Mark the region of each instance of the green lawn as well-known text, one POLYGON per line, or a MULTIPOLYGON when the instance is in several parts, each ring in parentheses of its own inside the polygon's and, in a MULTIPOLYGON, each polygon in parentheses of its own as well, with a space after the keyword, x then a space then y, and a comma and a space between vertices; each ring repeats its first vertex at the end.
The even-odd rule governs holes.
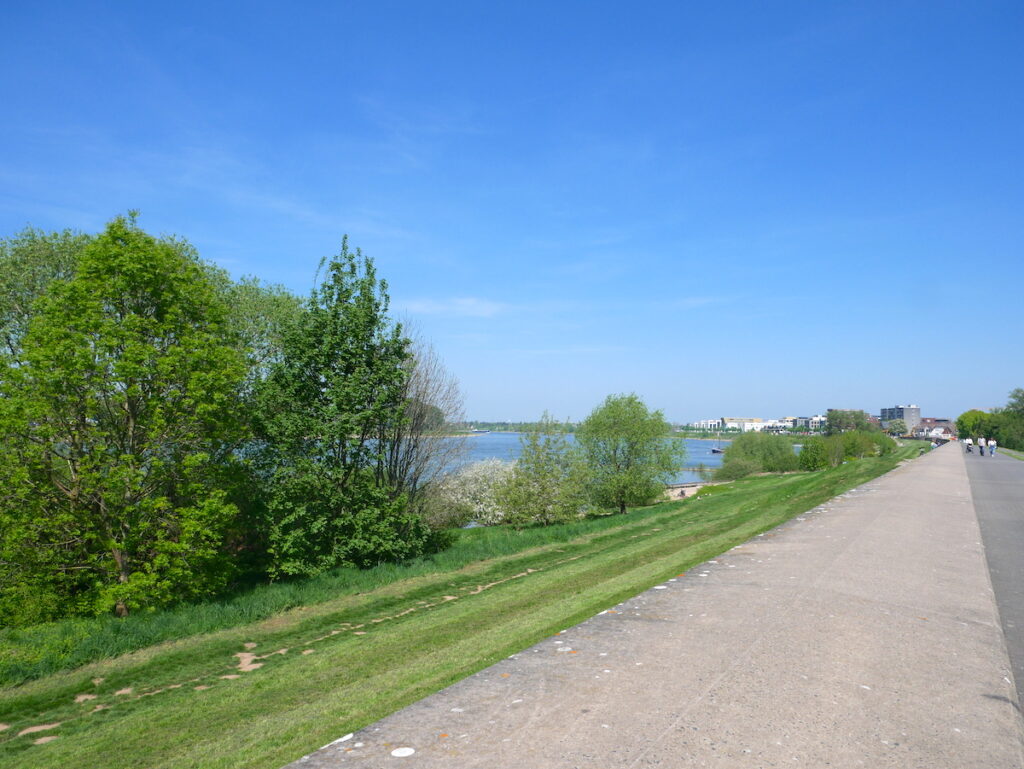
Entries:
MULTIPOLYGON (((278 767, 646 589, 892 468, 899 460, 918 453, 915 446, 888 457, 851 462, 829 471, 747 479, 705 496, 551 530, 517 533, 499 529, 466 535, 461 564, 442 571, 443 558, 407 573, 395 568, 378 586, 341 589, 331 596, 325 582, 315 601, 251 622, 185 637, 0 690, 0 765, 21 767, 278 767), (263 655, 258 669, 241 673, 237 653, 263 655), (18 737, 24 728, 52 724, 59 726, 18 737), (56 736, 52 742, 34 744, 43 736, 56 736)), ((7 640, 12 655, 31 636, 7 640)), ((190 625, 175 625, 180 636, 190 625)))
POLYGON ((1024 460, 1024 453, 1011 449, 1001 447, 997 447, 997 453, 1002 453, 1012 457, 1019 460, 1024 460))

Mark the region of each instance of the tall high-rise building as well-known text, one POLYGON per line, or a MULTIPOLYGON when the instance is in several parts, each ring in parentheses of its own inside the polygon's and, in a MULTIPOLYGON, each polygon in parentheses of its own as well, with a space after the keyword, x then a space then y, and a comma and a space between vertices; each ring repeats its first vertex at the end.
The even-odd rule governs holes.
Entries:
POLYGON ((889 408, 881 408, 880 419, 883 425, 887 425, 888 422, 897 419, 902 419, 906 426, 908 433, 921 423, 920 407, 913 404, 907 405, 899 405, 889 408))

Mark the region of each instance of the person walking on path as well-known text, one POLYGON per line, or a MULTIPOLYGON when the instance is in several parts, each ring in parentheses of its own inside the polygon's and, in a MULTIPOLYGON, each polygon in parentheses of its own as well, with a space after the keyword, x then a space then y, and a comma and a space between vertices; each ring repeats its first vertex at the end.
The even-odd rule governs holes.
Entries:
POLYGON ((980 435, 977 443, 979 450, 979 455, 984 457, 985 453, 986 439, 980 435))
POLYGON ((964 441, 965 449, 965 453, 972 453, 973 447, 973 442, 972 438, 968 437, 964 441))
POLYGON ((988 447, 990 456, 994 456, 996 452, 997 444, 996 439, 988 439, 988 447))

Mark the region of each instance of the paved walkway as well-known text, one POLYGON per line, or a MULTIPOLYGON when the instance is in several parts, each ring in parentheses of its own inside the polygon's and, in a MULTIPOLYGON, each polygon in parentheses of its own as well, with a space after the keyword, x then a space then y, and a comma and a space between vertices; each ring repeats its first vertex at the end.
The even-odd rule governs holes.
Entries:
POLYGON ((1021 717, 962 452, 953 443, 869 483, 710 562, 464 680, 295 763, 293 767, 386 767, 511 769, 653 767, 859 767, 1021 769, 1024 765, 1021 717))
POLYGON ((1017 686, 1017 702, 1024 700, 1024 462, 998 452, 995 456, 987 455, 983 457, 975 453, 964 457, 968 471, 974 504, 980 526, 996 599, 1017 686))

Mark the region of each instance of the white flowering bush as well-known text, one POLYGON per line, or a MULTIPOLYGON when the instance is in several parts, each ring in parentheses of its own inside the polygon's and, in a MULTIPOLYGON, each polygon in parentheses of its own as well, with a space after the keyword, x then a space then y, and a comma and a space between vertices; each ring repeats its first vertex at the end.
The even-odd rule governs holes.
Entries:
POLYGON ((494 525, 502 523, 505 516, 496 499, 495 490, 510 476, 515 464, 497 459, 488 459, 467 465, 446 475, 435 484, 432 490, 433 519, 438 522, 443 520, 454 526, 473 521, 484 525, 494 525))

